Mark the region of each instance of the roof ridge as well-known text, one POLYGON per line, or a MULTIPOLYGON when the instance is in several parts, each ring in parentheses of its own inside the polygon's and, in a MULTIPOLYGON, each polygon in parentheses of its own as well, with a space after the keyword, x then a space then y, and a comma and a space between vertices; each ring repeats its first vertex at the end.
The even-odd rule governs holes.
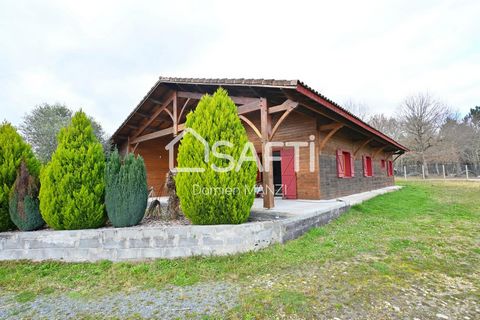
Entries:
POLYGON ((205 78, 175 77, 159 76, 159 82, 187 82, 206 83, 219 84, 217 83, 231 84, 260 85, 283 86, 295 86, 302 82, 298 79, 285 79, 263 78, 205 78))

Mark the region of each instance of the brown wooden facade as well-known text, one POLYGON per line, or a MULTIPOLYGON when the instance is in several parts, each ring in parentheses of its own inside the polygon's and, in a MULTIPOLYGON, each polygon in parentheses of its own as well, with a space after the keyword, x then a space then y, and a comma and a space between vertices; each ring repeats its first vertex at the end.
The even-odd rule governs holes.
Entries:
MULTIPOLYGON (((380 167, 381 160, 392 161, 408 149, 376 130, 328 99, 299 81, 273 80, 212 79, 161 78, 115 133, 112 138, 123 152, 131 151, 142 155, 146 162, 148 183, 156 195, 163 195, 165 178, 169 168, 169 156, 165 146, 184 129, 185 115, 194 108, 205 93, 211 94, 219 87, 225 88, 238 107, 238 114, 244 124, 250 140, 261 157, 262 163, 265 163, 268 150, 265 145, 269 142, 309 142, 314 141, 314 172, 309 169, 310 147, 300 147, 300 166, 296 176, 296 199, 327 199, 394 184, 393 176, 388 176, 385 168, 380 167), (335 154, 339 149, 347 150, 351 153, 354 165, 361 169, 361 159, 365 154, 372 158, 374 177, 363 177, 359 171, 350 179, 340 179, 335 174, 335 154)), ((264 188, 264 207, 269 208, 274 207, 274 185, 273 169, 268 173, 263 173, 262 181, 264 188)), ((272 148, 274 153, 279 150, 272 148)))

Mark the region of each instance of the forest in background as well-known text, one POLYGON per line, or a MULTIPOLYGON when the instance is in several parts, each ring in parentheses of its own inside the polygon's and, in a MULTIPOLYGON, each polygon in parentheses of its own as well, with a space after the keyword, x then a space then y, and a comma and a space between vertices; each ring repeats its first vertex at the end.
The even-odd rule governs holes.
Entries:
POLYGON ((435 175, 442 176, 444 167, 446 176, 452 176, 457 177, 466 176, 466 165, 470 177, 480 177, 480 106, 472 107, 466 115, 462 115, 438 99, 427 93, 419 93, 405 98, 392 115, 388 116, 384 114, 371 114, 368 107, 364 104, 349 101, 344 104, 347 109, 375 128, 396 140, 411 150, 408 154, 403 155, 395 161, 396 174, 404 175, 404 169, 407 168, 407 176, 435 175))

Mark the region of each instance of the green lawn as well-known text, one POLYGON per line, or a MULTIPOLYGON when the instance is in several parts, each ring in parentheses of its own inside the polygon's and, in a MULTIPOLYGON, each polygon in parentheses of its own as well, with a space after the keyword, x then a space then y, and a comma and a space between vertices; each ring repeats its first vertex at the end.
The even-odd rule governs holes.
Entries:
POLYGON ((335 221, 326 226, 312 230, 301 238, 257 252, 228 257, 196 258, 173 260, 160 260, 143 263, 60 263, 0 262, 0 294, 14 294, 19 302, 27 302, 41 295, 53 295, 62 294, 87 299, 117 291, 130 292, 147 288, 162 288, 168 285, 186 286, 201 282, 230 282, 240 285, 240 306, 227 312, 230 318, 264 318, 296 316, 302 318, 332 317, 349 318, 384 318, 416 315, 420 318, 435 318, 435 313, 448 311, 451 315, 476 314, 476 306, 480 307, 480 183, 454 182, 401 182, 405 187, 400 191, 380 196, 352 209, 335 221))

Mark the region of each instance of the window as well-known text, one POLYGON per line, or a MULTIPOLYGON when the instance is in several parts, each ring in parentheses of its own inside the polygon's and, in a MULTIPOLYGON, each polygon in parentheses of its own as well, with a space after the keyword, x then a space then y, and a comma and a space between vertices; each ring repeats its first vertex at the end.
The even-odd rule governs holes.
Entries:
POLYGON ((350 178, 354 176, 354 161, 350 152, 341 150, 339 149, 336 156, 337 160, 337 176, 340 178, 350 178))
POLYGON ((387 167, 387 176, 393 176, 394 172, 393 167, 393 163, 390 159, 387 163, 388 164, 387 167))
POLYGON ((363 156, 363 172, 365 177, 372 177, 373 175, 372 158, 369 156, 363 156))
POLYGON ((386 169, 386 162, 383 158, 381 161, 381 169, 384 170, 386 169))

